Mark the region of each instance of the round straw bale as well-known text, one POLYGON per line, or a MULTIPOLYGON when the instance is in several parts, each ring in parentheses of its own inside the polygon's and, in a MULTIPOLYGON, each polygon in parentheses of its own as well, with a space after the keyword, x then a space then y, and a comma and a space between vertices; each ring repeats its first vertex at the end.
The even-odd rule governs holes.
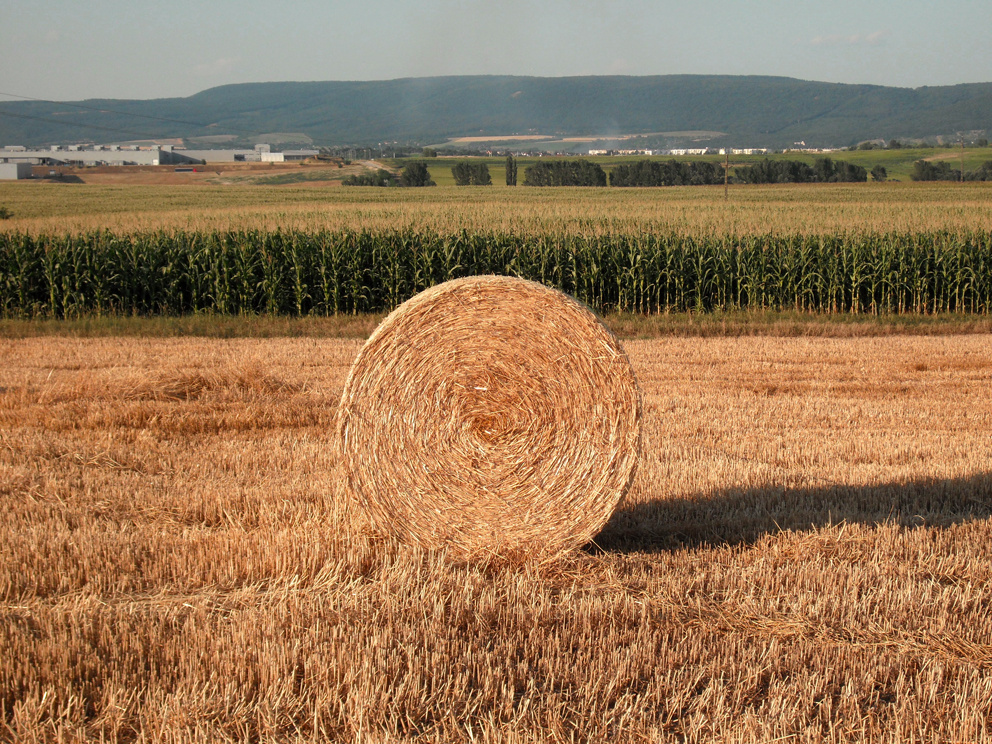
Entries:
POLYGON ((358 354, 345 385, 339 413, 339 433, 346 484, 380 528, 428 547, 447 547, 452 553, 469 555, 543 552, 582 545, 602 529, 631 483, 639 454, 641 410, 640 393, 629 359, 613 334, 583 305, 564 294, 533 282, 508 277, 478 276, 446 282, 425 291, 400 306, 381 323, 358 354))

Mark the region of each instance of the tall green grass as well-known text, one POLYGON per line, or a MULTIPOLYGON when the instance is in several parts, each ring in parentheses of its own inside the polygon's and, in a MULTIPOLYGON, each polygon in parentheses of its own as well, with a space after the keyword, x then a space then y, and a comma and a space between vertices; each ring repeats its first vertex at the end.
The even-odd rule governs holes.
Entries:
POLYGON ((330 315, 386 312, 429 286, 457 277, 475 274, 504 274, 535 280, 571 294, 600 312, 662 313, 765 309, 878 314, 950 312, 988 314, 992 305, 992 235, 985 232, 953 232, 727 237, 700 237, 672 234, 574 236, 569 234, 536 236, 487 233, 434 234, 408 231, 192 231, 122 234, 99 232, 77 235, 0 234, 0 313, 5 317, 75 318, 93 314, 180 315, 203 312, 227 314, 330 315))

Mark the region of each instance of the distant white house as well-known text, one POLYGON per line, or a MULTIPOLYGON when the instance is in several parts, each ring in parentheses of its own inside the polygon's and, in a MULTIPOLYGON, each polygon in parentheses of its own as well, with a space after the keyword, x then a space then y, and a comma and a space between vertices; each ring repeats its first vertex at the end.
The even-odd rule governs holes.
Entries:
POLYGON ((0 163, 0 180, 17 180, 30 178, 32 174, 32 165, 29 163, 18 162, 14 163, 0 163))
POLYGON ((649 149, 626 149, 616 150, 594 149, 587 152, 591 156, 605 156, 609 155, 626 156, 638 156, 636 155, 649 156, 654 155, 656 151, 649 149))

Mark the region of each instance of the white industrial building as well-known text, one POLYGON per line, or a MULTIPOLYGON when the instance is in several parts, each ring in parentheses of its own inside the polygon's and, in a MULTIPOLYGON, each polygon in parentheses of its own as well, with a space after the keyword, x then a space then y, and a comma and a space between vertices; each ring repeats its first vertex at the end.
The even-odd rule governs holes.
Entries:
POLYGON ((59 165, 78 165, 82 166, 105 165, 172 165, 235 162, 279 162, 304 160, 318 155, 318 150, 289 150, 281 152, 271 152, 268 145, 259 145, 252 149, 230 149, 188 150, 171 146, 145 147, 117 145, 69 146, 53 146, 47 149, 31 150, 21 146, 7 146, 0 149, 0 164, 59 165))
POLYGON ((0 163, 0 180, 16 180, 30 178, 32 173, 32 167, 30 163, 0 163))
POLYGON ((20 147, 5 147, 0 150, 0 163, 39 165, 155 165, 185 162, 181 159, 173 160, 169 151, 160 148, 134 149, 115 146, 107 146, 83 147, 77 146, 59 147, 55 146, 47 149, 32 150, 20 147))

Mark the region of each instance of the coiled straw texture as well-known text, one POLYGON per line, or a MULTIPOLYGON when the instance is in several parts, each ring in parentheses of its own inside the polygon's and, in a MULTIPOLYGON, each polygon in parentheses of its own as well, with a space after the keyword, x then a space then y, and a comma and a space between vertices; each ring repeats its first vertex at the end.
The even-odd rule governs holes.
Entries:
POLYGON ((428 547, 468 556, 543 553, 585 544, 605 525, 632 481, 639 453, 641 412, 640 394, 631 365, 618 341, 589 310, 565 294, 536 283, 508 277, 480 276, 450 281, 427 290, 401 305, 380 324, 357 356, 346 383, 339 412, 339 433, 346 483, 380 528, 428 547))

